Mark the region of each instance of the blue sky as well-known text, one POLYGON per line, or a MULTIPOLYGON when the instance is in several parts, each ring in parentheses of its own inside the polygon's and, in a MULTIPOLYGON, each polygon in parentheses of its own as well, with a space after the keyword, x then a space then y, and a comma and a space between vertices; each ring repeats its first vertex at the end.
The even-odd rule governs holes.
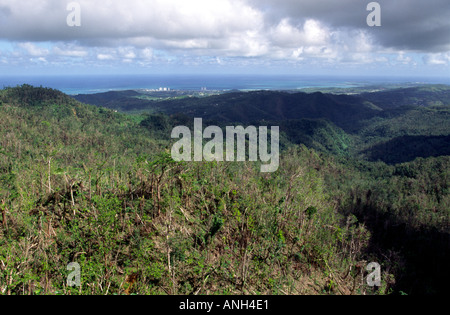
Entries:
POLYGON ((19 0, 0 0, 0 75, 85 74, 151 74, 155 73, 264 74, 317 74, 381 76, 450 76, 450 2, 446 0, 381 0, 381 26, 369 27, 366 21, 368 0, 196 0, 107 0, 103 1, 19 0), (80 26, 68 26, 67 17, 76 12, 67 10, 67 4, 76 2, 80 26))

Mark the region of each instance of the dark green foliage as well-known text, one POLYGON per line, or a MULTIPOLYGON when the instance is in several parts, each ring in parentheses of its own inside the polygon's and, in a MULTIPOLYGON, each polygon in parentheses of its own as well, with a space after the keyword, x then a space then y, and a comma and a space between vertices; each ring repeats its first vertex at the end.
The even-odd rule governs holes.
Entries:
POLYGON ((412 161, 418 157, 426 158, 427 157, 435 157, 439 156, 450 155, 450 136, 402 136, 374 146, 367 150, 366 155, 368 155, 369 160, 374 161, 380 160, 388 164, 395 164, 412 161))
POLYGON ((146 109, 148 109, 148 101, 142 100, 137 97, 141 94, 135 91, 134 91, 127 90, 129 91, 113 91, 102 93, 93 94, 85 95, 78 95, 73 98, 81 102, 115 110, 127 112, 132 112, 136 111, 141 112, 146 109))
POLYGON ((316 213, 317 213, 317 209, 314 207, 308 207, 310 208, 306 209, 305 213, 307 214, 309 220, 311 220, 316 213))
POLYGON ((38 106, 44 106, 49 104, 49 101, 63 105, 68 105, 76 103, 72 99, 63 93, 57 90, 44 88, 36 88, 30 85, 25 84, 18 88, 11 88, 5 89, 2 98, 2 102, 9 103, 18 104, 22 106, 29 106, 33 107, 38 106))
MULTIPOLYGON (((344 95, 334 95, 318 93, 309 94, 303 93, 290 93, 258 91, 245 93, 241 92, 229 93, 203 98, 191 98, 156 101, 149 101, 146 110, 155 111, 171 114, 182 113, 191 117, 201 117, 206 120, 218 121, 225 124, 236 122, 246 124, 261 120, 276 121, 289 119, 318 118, 325 118, 341 127, 348 127, 356 120, 366 119, 375 116, 379 111, 368 105, 361 99, 357 97, 344 95)), ((90 97, 77 98, 90 103, 99 104, 94 95, 90 97)), ((108 106, 108 102, 104 102, 101 106, 108 106)), ((133 107, 128 110, 136 109, 133 107)))
POLYGON ((434 85, 432 86, 427 86, 404 88, 378 92, 370 93, 363 93, 361 96, 383 109, 390 109, 403 106, 443 106, 441 105, 450 106, 450 87, 443 85, 434 85))
POLYGON ((288 120, 277 122, 271 122, 270 125, 279 125, 281 131, 285 133, 289 142, 297 144, 303 144, 318 151, 332 153, 338 155, 348 155, 353 142, 350 136, 331 122, 320 119, 303 119, 301 120, 288 120))
POLYGON ((290 143, 303 144, 310 148, 339 155, 365 155, 372 160, 380 159, 392 163, 408 161, 417 157, 435 156, 448 154, 443 149, 446 143, 439 143, 434 139, 430 150, 427 138, 417 138, 414 145, 419 147, 417 151, 414 147, 407 155, 402 154, 407 150, 400 149, 396 157, 389 160, 380 156, 391 156, 393 152, 380 152, 385 143, 404 136, 447 136, 449 132, 450 118, 448 106, 450 105, 450 87, 434 85, 395 89, 376 88, 382 91, 357 95, 347 95, 325 94, 318 92, 312 94, 265 91, 225 93, 208 97, 197 97, 146 101, 136 96, 137 91, 110 92, 97 95, 87 95, 77 98, 94 104, 126 111, 135 111, 139 106, 141 111, 165 113, 172 116, 169 120, 162 118, 161 114, 147 117, 143 124, 149 128, 167 134, 167 130, 179 125, 191 126, 194 117, 200 117, 210 125, 224 126, 231 124, 256 125, 278 125, 285 136, 281 139, 283 147, 288 147, 290 143), (125 99, 134 102, 139 102, 138 106, 127 107, 125 99), (431 151, 430 155, 424 155, 424 151, 431 151), (159 122, 150 120, 159 118, 159 122), (180 116, 184 119, 173 119, 180 116))
POLYGON ((168 116, 161 114, 150 114, 152 115, 148 115, 141 123, 141 127, 142 126, 150 130, 154 130, 160 132, 161 132, 161 134, 167 135, 171 133, 172 128, 173 128, 170 120, 168 116))
POLYGON ((213 217, 213 220, 212 225, 209 232, 210 237, 212 237, 220 230, 224 223, 224 220, 220 217, 216 215, 216 216, 213 217))
MULTIPOLYGON (((210 97, 154 102, 151 114, 127 115, 107 109, 82 104, 55 90, 25 86, 0 90, 0 293, 5 294, 334 294, 444 293, 448 290, 442 279, 449 265, 448 232, 450 214, 449 183, 450 160, 444 144, 448 142, 449 128, 444 87, 436 91, 442 102, 426 107, 401 107, 405 95, 395 104, 383 106, 372 97, 371 102, 360 96, 272 92, 232 93, 210 97), (256 163, 178 163, 170 157, 170 132, 177 124, 191 127, 196 116, 204 117, 204 125, 216 124, 223 127, 229 124, 279 125, 282 131, 281 165, 276 173, 261 174, 256 163), (377 261, 382 265, 382 287, 375 290, 364 285, 364 262, 377 261), (65 284, 69 262, 78 262, 82 270, 82 288, 68 288, 65 284)), ((97 103, 124 101, 141 96, 130 90, 98 96, 97 103)), ((405 92, 420 96, 420 90, 405 92)), ((144 107, 150 101, 140 99, 144 107)))

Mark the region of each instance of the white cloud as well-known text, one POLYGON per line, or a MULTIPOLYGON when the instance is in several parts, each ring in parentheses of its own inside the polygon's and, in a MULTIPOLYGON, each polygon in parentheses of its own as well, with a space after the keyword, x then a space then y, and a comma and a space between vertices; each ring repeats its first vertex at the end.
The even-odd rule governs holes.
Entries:
POLYGON ((79 47, 75 47, 71 45, 57 45, 52 48, 51 53, 57 56, 74 57, 80 58, 88 56, 88 52, 85 48, 79 47))
POLYGON ((140 58, 147 60, 152 59, 153 57, 153 51, 149 48, 144 48, 146 49, 142 49, 139 53, 140 58))
POLYGON ((326 29, 319 24, 321 23, 315 20, 309 19, 305 22, 304 27, 304 31, 307 42, 313 45, 321 45, 325 44, 328 39, 329 35, 329 30, 326 29))
MULTIPOLYGON (((228 66, 234 64, 244 67, 248 65, 264 66, 271 63, 284 63, 288 68, 292 65, 330 65, 339 63, 352 65, 385 64, 389 61, 394 65, 415 65, 420 58, 411 59, 411 49, 427 47, 445 47, 450 41, 442 41, 442 45, 435 44, 432 35, 417 39, 411 29, 424 33, 436 30, 437 39, 445 39, 445 29, 450 23, 442 18, 450 7, 442 0, 435 0, 442 4, 441 10, 429 8, 417 0, 410 0, 414 4, 403 10, 401 5, 387 0, 380 1, 383 10, 382 27, 377 29, 369 28, 365 23, 367 13, 365 4, 358 0, 333 1, 329 0, 109 0, 102 1, 78 0, 81 10, 81 27, 69 27, 66 23, 66 18, 69 13, 66 9, 67 2, 58 0, 0 0, 0 39, 9 41, 14 49, 2 51, 2 58, 7 58, 9 63, 25 63, 32 59, 45 58, 45 62, 61 65, 67 62, 73 65, 111 65, 124 63, 140 66, 152 66, 156 64, 176 64, 228 66), (412 15, 420 10, 422 14, 417 27, 412 25, 404 15, 412 15), (395 14, 406 23, 408 27, 400 25, 395 19, 395 14), (395 42, 398 38, 403 42, 395 42)), ((450 65, 448 50, 435 54, 421 55, 424 65, 450 65)))
POLYGON ((78 0, 81 10, 81 28, 66 26, 66 18, 69 13, 66 9, 65 4, 58 0, 46 0, 42 1, 24 0, 19 1, 7 0, 0 0, 0 7, 8 8, 11 13, 4 17, 0 37, 10 39, 43 40, 76 40, 111 39, 120 40, 136 38, 147 38, 169 40, 183 40, 199 38, 220 38, 228 35, 257 29, 263 25, 263 18, 262 13, 246 4, 244 0, 151 0, 116 0, 102 1, 78 0))
POLYGON ((110 54, 98 54, 97 57, 97 59, 102 61, 107 60, 111 60, 116 59, 110 54))
POLYGON ((424 61, 427 65, 429 65, 433 66, 438 65, 446 66, 450 65, 450 53, 436 53, 434 54, 429 54, 423 57, 424 61))
POLYGON ((23 43, 19 43, 18 46, 21 49, 25 50, 28 55, 36 57, 41 56, 45 56, 49 54, 49 50, 47 49, 41 48, 34 44, 29 42, 25 42, 23 43))
POLYGON ((292 25, 289 19, 282 19, 280 23, 271 29, 269 33, 269 36, 273 44, 279 47, 288 48, 292 48, 307 45, 313 46, 324 45, 328 42, 329 38, 330 30, 325 27, 317 20, 309 19, 304 22, 303 26, 297 27, 292 25))
POLYGON ((401 51, 400 51, 397 56, 396 61, 400 63, 401 64, 408 64, 412 63, 413 59, 409 56, 405 56, 405 52, 401 51))

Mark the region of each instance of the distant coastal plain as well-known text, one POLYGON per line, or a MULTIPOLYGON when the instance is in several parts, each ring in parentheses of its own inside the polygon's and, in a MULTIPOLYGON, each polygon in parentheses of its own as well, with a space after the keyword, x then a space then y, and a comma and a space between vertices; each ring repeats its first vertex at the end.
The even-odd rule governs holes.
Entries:
POLYGON ((310 92, 315 91, 329 92, 338 89, 351 90, 378 86, 401 87, 424 84, 450 84, 450 78, 432 78, 394 77, 390 78, 382 77, 344 77, 317 75, 312 76, 300 75, 296 76, 292 75, 285 76, 279 75, 87 75, 55 76, 51 75, 45 76, 19 76, 5 75, 0 77, 0 87, 14 87, 18 85, 27 84, 57 89, 69 95, 102 93, 102 92, 126 90, 151 90, 156 91, 163 90, 201 92, 238 90, 242 91, 263 90, 289 90, 310 92))

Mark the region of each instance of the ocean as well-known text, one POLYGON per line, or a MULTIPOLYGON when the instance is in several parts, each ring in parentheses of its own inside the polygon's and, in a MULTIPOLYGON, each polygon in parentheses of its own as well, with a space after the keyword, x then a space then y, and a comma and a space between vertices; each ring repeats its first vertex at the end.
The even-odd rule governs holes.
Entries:
POLYGON ((384 84, 450 84, 450 78, 399 78, 391 77, 387 78, 375 77, 337 77, 325 76, 261 75, 75 75, 51 76, 0 76, 0 88, 9 87, 25 84, 47 87, 57 89, 69 95, 100 93, 115 90, 146 89, 152 89, 167 88, 173 90, 180 90, 199 91, 203 89, 224 91, 231 90, 247 91, 252 90, 300 90, 306 88, 350 88, 384 84))

